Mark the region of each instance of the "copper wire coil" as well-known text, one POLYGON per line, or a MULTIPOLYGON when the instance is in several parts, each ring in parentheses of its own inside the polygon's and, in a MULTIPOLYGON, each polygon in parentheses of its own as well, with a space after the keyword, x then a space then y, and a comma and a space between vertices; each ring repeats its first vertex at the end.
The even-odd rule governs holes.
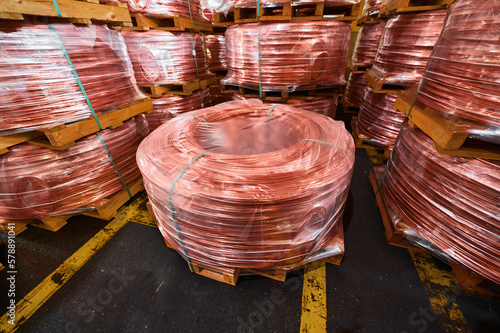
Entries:
POLYGON ((364 78, 365 76, 365 72, 351 72, 349 76, 346 88, 344 95, 344 102, 348 103, 352 106, 357 107, 361 105, 365 89, 367 87, 367 83, 364 78))
POLYGON ((200 2, 200 0, 100 0, 101 3, 114 3, 118 2, 127 3, 128 7, 131 12, 137 12, 149 16, 156 17, 184 17, 199 21, 207 21, 207 18, 202 13, 200 2))
POLYGON ((221 88, 220 84, 216 84, 214 85, 210 85, 209 88, 211 98, 213 105, 215 105, 233 100, 233 96, 234 94, 235 93, 231 92, 222 91, 221 88))
POLYGON ((319 254, 329 256, 343 252, 342 214, 352 174, 354 159, 354 142, 342 123, 312 112, 304 111, 282 105, 264 104, 256 99, 229 102, 201 110, 191 112, 167 122, 150 135, 139 148, 137 158, 161 232, 174 248, 185 257, 205 263, 219 266, 253 268, 275 267, 285 269, 296 267, 319 254))
POLYGON ((368 67, 374 64, 375 58, 386 23, 384 20, 383 22, 376 24, 370 25, 366 25, 362 26, 359 32, 356 43, 351 60, 352 64, 361 64, 368 67))
POLYGON ((403 114, 393 109, 394 104, 398 94, 375 94, 369 86, 365 90, 364 95, 356 121, 356 129, 359 136, 363 140, 373 144, 388 147, 393 147, 396 141, 397 137, 406 118, 403 114))
POLYGON ((125 30, 121 33, 124 37, 138 84, 175 84, 192 81, 205 78, 211 74, 208 70, 206 45, 203 38, 203 34, 199 33, 185 33, 175 34, 170 32, 158 30, 153 30, 142 32, 129 30, 125 30))
POLYGON ((123 39, 117 32, 104 26, 77 26, 69 24, 52 24, 53 29, 57 32, 52 31, 48 25, 30 25, 9 23, 0 23, 0 109, 0 132, 4 135, 13 132, 26 131, 44 125, 67 122, 87 118, 92 114, 81 89, 63 50, 62 43, 74 67, 95 112, 104 112, 111 108, 143 96, 137 89, 123 39))
POLYGON ((360 17, 362 17, 368 15, 373 15, 378 14, 382 4, 383 0, 365 0, 365 3, 360 17))
POLYGON ((437 10, 420 13, 399 15, 388 21, 373 65, 372 69, 377 76, 385 78, 387 84, 401 84, 418 83, 421 79, 426 66, 435 44, 437 42, 442 29, 447 10, 437 10))
MULTIPOLYGON (((38 218, 79 212, 81 208, 98 200, 103 199, 124 189, 123 185, 112 164, 104 147, 96 135, 91 135, 77 141, 76 145, 62 151, 55 151, 27 144, 21 144, 10 148, 8 153, 0 155, 0 169, 2 173, 0 180, 0 216, 5 219, 17 219, 38 218)), ((144 137, 149 133, 146 120, 142 115, 125 122, 122 126, 112 130, 107 129, 99 132, 124 180, 127 185, 140 177, 135 158, 137 148, 144 137)))
POLYGON ((442 34, 441 42, 436 47, 434 56, 429 62, 429 67, 425 74, 417 101, 439 112, 448 118, 465 120, 464 124, 469 125, 471 129, 484 126, 496 129, 496 139, 499 143, 498 132, 500 125, 500 56, 497 51, 500 47, 498 32, 500 28, 500 18, 496 13, 500 12, 500 0, 479 2, 463 0, 456 2, 453 6, 442 34))
POLYGON ((223 70, 227 69, 227 61, 226 46, 225 37, 222 35, 205 35, 205 39, 208 53, 208 62, 210 70, 223 70))
POLYGON ((359 4, 362 0, 229 0, 230 5, 226 3, 226 6, 234 8, 234 7, 243 8, 256 8, 258 3, 262 4, 266 8, 273 7, 285 4, 291 2, 292 6, 296 5, 311 4, 319 3, 332 4, 346 5, 353 4, 359 4))
POLYGON ((228 28, 226 32, 226 39, 228 63, 228 75, 221 81, 225 84, 242 86, 250 88, 258 88, 260 82, 263 90, 283 89, 285 87, 292 90, 308 90, 313 85, 345 85, 345 72, 350 34, 350 29, 347 23, 336 21, 309 21, 307 22, 265 23, 234 25, 228 28))
POLYGON ((159 98, 153 98, 152 100, 154 112, 150 114, 146 115, 150 131, 153 131, 164 123, 173 118, 186 112, 200 109, 211 106, 211 100, 209 90, 199 90, 188 96, 184 96, 167 94, 163 95, 159 98))
POLYGON ((498 205, 500 201, 500 162, 480 159, 456 157, 437 153, 433 148, 433 141, 420 131, 404 125, 385 174, 381 191, 388 203, 404 222, 421 236, 436 246, 454 261, 458 262, 488 279, 500 284, 500 219, 498 205))

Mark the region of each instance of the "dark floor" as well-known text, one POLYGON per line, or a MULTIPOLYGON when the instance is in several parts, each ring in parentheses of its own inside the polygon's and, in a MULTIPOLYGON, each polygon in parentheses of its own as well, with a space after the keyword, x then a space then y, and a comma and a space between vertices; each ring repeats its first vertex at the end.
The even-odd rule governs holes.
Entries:
MULTIPOLYGON (((30 317, 19 327, 18 332, 275 332, 300 332, 303 272, 299 271, 290 273, 285 283, 258 277, 242 277, 235 287, 211 280, 190 272, 184 260, 172 250, 167 248, 156 228, 130 221, 30 317)), ((386 244, 384 230, 368 179, 371 163, 365 151, 358 149, 353 180, 344 218, 346 254, 341 266, 327 265, 327 332, 479 332, 500 332, 500 303, 498 299, 473 293, 462 294, 437 284, 431 285, 419 277, 418 269, 408 250, 386 244), (435 314, 430 303, 447 295, 452 295, 451 303, 456 305, 450 315, 435 314), (456 320, 462 313, 466 323, 456 320)), ((17 302, 21 299, 108 223, 79 215, 71 219, 68 224, 56 233, 31 227, 17 237, 17 302)), ((7 273, 5 269, 0 274, 0 309, 7 309, 7 273)), ((441 272, 450 271, 445 264, 435 263, 441 272)))

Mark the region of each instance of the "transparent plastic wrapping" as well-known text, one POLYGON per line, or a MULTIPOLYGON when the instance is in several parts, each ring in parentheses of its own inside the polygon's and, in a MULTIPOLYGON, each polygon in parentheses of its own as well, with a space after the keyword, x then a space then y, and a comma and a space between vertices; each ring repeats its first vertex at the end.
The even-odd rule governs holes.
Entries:
POLYGON ((227 64, 226 43, 224 35, 205 35, 205 39, 207 48, 209 69, 214 71, 225 70, 228 68, 227 64))
POLYGON ((401 84, 418 83, 421 79, 430 56, 442 30, 447 11, 445 10, 435 10, 421 13, 400 15, 388 21, 372 69, 377 76, 386 78, 386 84, 401 84))
POLYGON ((458 262, 488 279, 500 284, 500 216, 499 212, 500 192, 500 162, 473 158, 456 157, 437 153, 433 148, 433 141, 422 132, 405 124, 398 139, 382 184, 381 193, 394 211, 411 229, 442 251, 452 260, 458 262))
POLYGON ((11 133, 31 130, 37 127, 58 123, 64 123, 87 118, 93 114, 85 98, 86 94, 95 112, 107 112, 122 104, 144 96, 138 91, 125 44, 121 36, 115 31, 103 26, 76 26, 71 24, 29 25, 1 22, 0 27, 0 105, 0 135, 6 135, 11 133), (78 79, 84 88, 85 93, 79 88, 78 79))
POLYGON ((364 78, 366 72, 351 72, 349 77, 344 95, 344 102, 354 107, 359 107, 362 101, 365 89, 367 87, 367 83, 364 78))
POLYGON ((150 132, 153 131, 164 123, 175 117, 187 112, 200 109, 211 106, 212 102, 210 96, 209 89, 199 90, 190 95, 185 96, 165 94, 158 98, 153 98, 152 100, 154 112, 145 116, 148 122, 150 132))
POLYGON ((222 91, 221 89, 220 82, 219 84, 211 85, 209 87, 210 94, 213 105, 215 105, 233 100, 233 98, 234 92, 230 92, 222 91))
POLYGON ((122 34, 125 40, 138 84, 175 84, 192 81, 205 78, 211 74, 208 70, 207 56, 207 52, 203 34, 199 33, 185 33, 175 34, 170 32, 158 30, 152 30, 143 32, 128 30, 124 30, 122 34))
MULTIPOLYGON (((22 144, 9 148, 9 152, 0 156, 0 216, 4 219, 16 219, 39 218, 58 215, 76 213, 90 208, 81 208, 96 201, 112 195, 124 189, 123 185, 112 163, 104 146, 96 135, 91 135, 77 141, 75 145, 63 151, 55 151, 28 144, 22 144)), ((145 117, 141 115, 129 120, 119 127, 113 130, 107 129, 98 133, 106 145, 125 183, 129 184, 140 177, 135 157, 136 151, 140 143, 149 132, 145 117)))
POLYGON ((344 253, 342 217, 352 175, 355 149, 353 140, 343 123, 316 113, 277 104, 264 104, 258 99, 227 102, 213 107, 191 112, 167 122, 145 139, 138 150, 137 159, 160 230, 167 241, 187 260, 224 267, 293 269, 307 262, 344 253))
POLYGON ((207 19, 214 23, 214 18, 215 14, 219 8, 223 5, 224 1, 225 0, 200 0, 202 15, 207 19))
POLYGON ((100 0, 101 3, 116 3, 118 2, 127 3, 130 11, 135 12, 154 17, 184 17, 191 18, 198 21, 207 21, 207 18, 202 13, 202 8, 200 4, 200 0, 100 0))
POLYGON ((373 24, 367 25, 362 26, 359 32, 356 43, 351 59, 351 63, 367 67, 373 65, 375 58, 386 23, 385 21, 377 24, 373 24))
MULTIPOLYGON (((300 109, 318 113, 334 118, 336 114, 336 110, 337 108, 339 95, 337 94, 331 96, 306 97, 298 98, 291 98, 284 102, 283 103, 279 102, 280 104, 284 104, 295 107, 300 109)), ((248 99, 243 96, 238 94, 234 94, 233 100, 239 100, 248 99)))
POLYGON ((365 2, 361 15, 361 17, 368 15, 372 16, 374 15, 378 15, 383 0, 365 0, 365 2))
POLYGON ((393 109, 394 104, 398 94, 375 94, 370 87, 366 87, 356 123, 356 129, 360 138, 369 143, 380 146, 394 147, 397 137, 406 118, 403 114, 393 109))
POLYGON ((418 95, 417 101, 438 112, 446 118, 454 120, 461 120, 461 126, 469 126, 473 135, 475 128, 490 128, 474 134, 479 137, 483 135, 496 137, 496 142, 500 144, 500 39, 498 38, 500 29, 500 0, 479 2, 467 0, 459 0, 454 3, 451 9, 440 40, 430 61, 418 95))
POLYGON ((283 89, 284 86, 290 90, 306 90, 315 85, 345 85, 345 72, 350 36, 350 27, 346 22, 332 21, 309 21, 307 22, 265 23, 234 25, 228 28, 226 32, 226 39, 228 62, 228 75, 221 82, 231 85, 237 85, 258 90, 260 81, 263 90, 283 89))

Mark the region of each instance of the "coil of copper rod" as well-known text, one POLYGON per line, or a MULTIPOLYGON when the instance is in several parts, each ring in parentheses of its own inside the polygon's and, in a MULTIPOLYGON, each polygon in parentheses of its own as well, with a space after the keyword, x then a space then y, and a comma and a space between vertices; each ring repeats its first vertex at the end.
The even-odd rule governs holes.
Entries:
POLYGON ((199 33, 187 33, 175 34, 167 31, 153 30, 143 32, 129 30, 125 30, 121 33, 124 37, 138 84, 175 84, 192 81, 205 78, 211 74, 208 70, 206 45, 203 38, 203 34, 199 33))
MULTIPOLYGON (((437 111, 447 118, 463 120, 474 135, 474 128, 489 127, 491 133, 499 144, 500 114, 499 102, 500 98, 500 56, 497 51, 500 47, 498 32, 500 28, 500 18, 497 14, 500 10, 500 0, 479 2, 461 0, 454 3, 442 34, 441 42, 436 46, 434 57, 429 61, 429 67, 424 77, 417 101, 437 111)), ((485 133, 475 133, 480 136, 485 133)))
POLYGON ((131 12, 137 12, 149 16, 156 17, 154 16, 163 17, 181 17, 192 18, 193 20, 206 21, 206 17, 202 15, 200 0, 100 0, 101 3, 114 3, 118 2, 127 3, 128 7, 131 12))
POLYGON ((393 147, 396 141, 397 137, 406 118, 403 114, 393 109, 394 104, 398 94, 375 94, 369 86, 365 90, 364 95, 356 121, 356 129, 359 136, 363 140, 373 144, 388 147, 393 147))
POLYGON ((223 70, 227 70, 227 61, 226 46, 225 37, 222 35, 205 35, 205 39, 208 52, 208 57, 209 69, 214 71, 223 70))
POLYGON ((211 106, 211 101, 209 91, 208 89, 204 90, 199 90, 188 96, 184 96, 167 94, 162 95, 160 98, 153 98, 152 100, 154 112, 145 116, 148 122, 150 132, 151 132, 167 121, 186 112, 200 109, 211 106))
POLYGON ((75 26, 70 24, 30 25, 10 23, 0 23, 0 102, 0 134, 5 135, 12 132, 27 131, 39 126, 57 123, 65 123, 90 117, 92 113, 70 64, 66 58, 65 51, 69 58, 95 112, 104 112, 116 106, 143 96, 137 89, 123 39, 117 32, 104 26, 75 26))
POLYGON ((229 102, 176 117, 163 125, 145 139, 138 150, 137 160, 162 234, 178 252, 188 259, 219 266, 253 268, 275 267, 282 269, 292 269, 310 260, 343 252, 342 214, 352 174, 354 159, 354 142, 342 123, 319 114, 277 104, 266 104, 254 99, 229 102))
POLYGON ((390 206, 405 223, 422 237, 437 247, 453 260, 488 279, 500 284, 500 219, 498 205, 500 201, 500 162, 473 158, 465 158, 439 154, 433 148, 433 141, 420 131, 404 125, 385 174, 381 191, 390 206))
POLYGON ((370 15, 370 16, 378 14, 379 11, 383 0, 365 0, 365 3, 363 7, 361 17, 368 15, 370 15))
POLYGON ((386 84, 401 84, 418 83, 421 79, 426 66, 432 51, 440 35, 447 12, 446 10, 436 10, 421 13, 400 15, 388 21, 373 65, 372 69, 377 76, 386 78, 386 84))
MULTIPOLYGON (((104 146, 96 135, 91 135, 77 141, 76 145, 62 151, 54 151, 36 146, 25 144, 21 144, 10 148, 8 153, 0 155, 0 169, 2 173, 0 180, 0 216, 5 219, 17 219, 38 218, 78 212, 86 205, 114 194, 124 189, 123 185, 109 158, 104 146)), ((125 183, 129 184, 140 177, 135 157, 137 148, 144 137, 149 133, 146 120, 142 115, 125 122, 122 126, 112 130, 107 129, 99 132, 100 136, 105 143, 125 183)))
POLYGON ((344 103, 347 103, 352 106, 357 107, 361 105, 365 88, 367 87, 367 83, 364 78, 365 76, 365 72, 351 72, 349 76, 346 88, 344 95, 344 103))
POLYGON ((350 34, 350 29, 348 23, 336 21, 308 21, 304 22, 271 23, 234 25, 226 30, 226 39, 228 62, 228 76, 221 81, 225 84, 242 86, 258 90, 260 83, 262 90, 282 89, 286 87, 290 90, 308 90, 313 85, 345 85, 345 72, 350 34))
POLYGON ((357 64, 368 67, 374 64, 375 58, 380 42, 386 23, 385 21, 377 24, 367 25, 362 26, 359 32, 356 43, 351 60, 352 64, 357 64))

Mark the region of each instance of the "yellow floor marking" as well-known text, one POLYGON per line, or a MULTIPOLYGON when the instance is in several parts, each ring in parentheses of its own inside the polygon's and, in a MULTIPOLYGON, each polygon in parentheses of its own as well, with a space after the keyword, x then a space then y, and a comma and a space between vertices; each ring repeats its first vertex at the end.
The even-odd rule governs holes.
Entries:
POLYGON ((366 152, 369 158, 373 165, 383 165, 385 160, 384 157, 383 153, 379 153, 377 150, 373 149, 365 149, 366 152))
POLYGON ((21 300, 16 303, 16 326, 7 323, 9 319, 6 312, 0 319, 0 331, 6 333, 13 332, 32 315, 58 290, 103 246, 129 221, 134 219, 140 205, 144 203, 147 199, 142 196, 131 204, 121 208, 115 218, 70 257, 21 300))
POLYGON ((326 267, 324 262, 316 262, 306 265, 304 277, 302 297, 302 307, 300 333, 315 333, 326 332, 327 326, 327 315, 326 292, 326 267))
POLYGON ((469 333, 471 331, 465 318, 459 308, 451 289, 454 283, 453 275, 450 272, 439 269, 436 265, 432 257, 427 253, 408 250, 409 251, 424 287, 428 293, 430 302, 441 323, 447 332, 462 333, 469 333))

